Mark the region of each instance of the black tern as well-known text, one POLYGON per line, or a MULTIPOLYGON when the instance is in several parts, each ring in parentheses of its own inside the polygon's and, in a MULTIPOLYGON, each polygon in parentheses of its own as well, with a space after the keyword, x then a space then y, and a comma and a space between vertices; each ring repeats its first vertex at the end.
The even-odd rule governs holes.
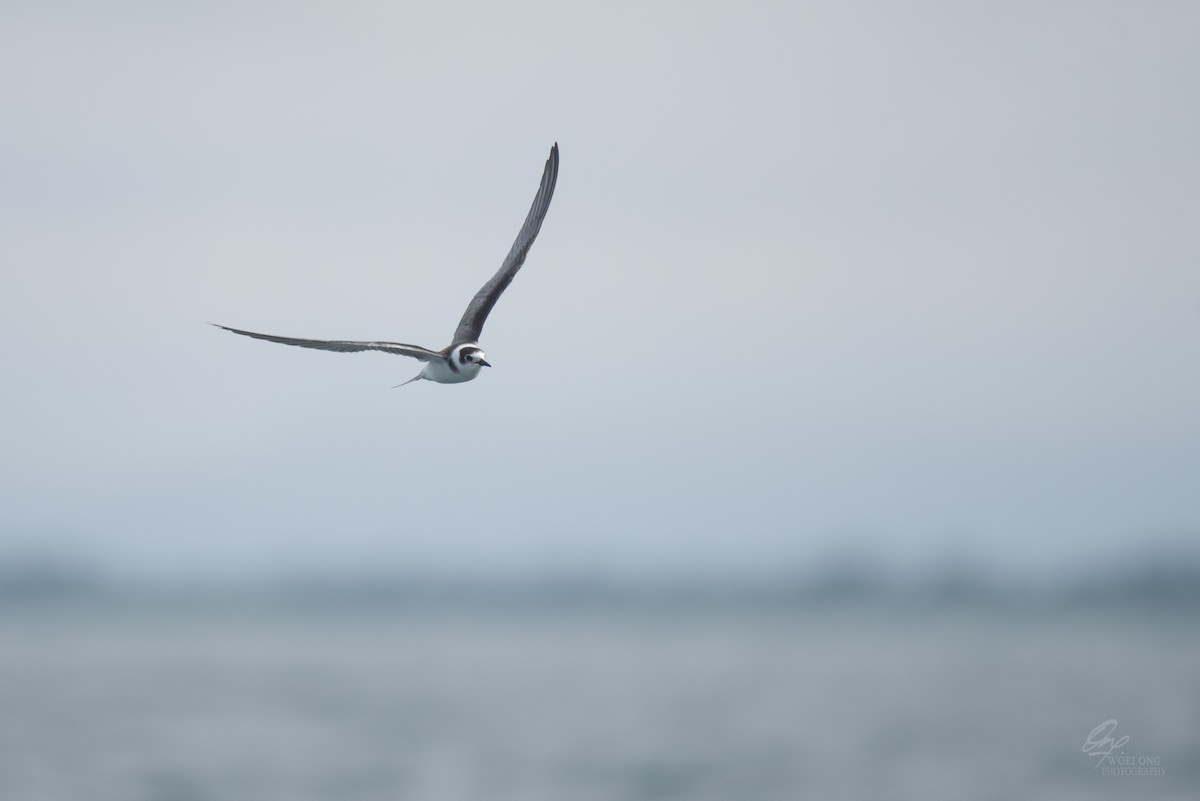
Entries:
POLYGON ((539 187, 527 216, 507 256, 498 270, 476 293, 461 318, 450 345, 439 351, 415 345, 381 341, 317 340, 270 335, 213 324, 218 327, 239 335, 290 345, 339 352, 353 352, 373 350, 413 357, 426 363, 420 373, 400 386, 422 379, 439 383, 459 383, 473 380, 483 367, 490 367, 478 342, 484 323, 501 295, 520 269, 540 229, 554 193, 559 168, 559 149, 555 142, 546 163, 539 187))

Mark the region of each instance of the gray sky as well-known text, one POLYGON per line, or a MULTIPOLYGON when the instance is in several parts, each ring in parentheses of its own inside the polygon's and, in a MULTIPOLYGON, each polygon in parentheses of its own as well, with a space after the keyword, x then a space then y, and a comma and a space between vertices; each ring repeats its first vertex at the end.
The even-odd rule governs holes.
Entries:
POLYGON ((1041 3, 327 3, 6 3, 0 10, 0 350, 0 553, 64 547, 135 570, 255 571, 269 566, 462 570, 746 571, 799 568, 831 550, 918 563, 952 556, 1036 571, 1194 537, 1200 529, 1200 55, 1200 5, 1088 1, 1041 3), (446 344, 468 298, 497 267, 524 217, 552 142, 563 148, 558 192, 528 263, 491 316, 482 341, 495 368, 468 385, 389 387, 416 374, 419 363, 382 354, 333 355, 238 338, 204 325, 206 320, 284 335, 446 344))

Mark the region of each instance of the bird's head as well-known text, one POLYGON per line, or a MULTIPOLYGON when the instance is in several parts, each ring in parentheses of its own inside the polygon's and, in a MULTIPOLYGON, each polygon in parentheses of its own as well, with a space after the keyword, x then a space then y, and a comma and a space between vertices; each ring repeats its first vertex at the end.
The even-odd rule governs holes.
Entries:
POLYGON ((488 367, 492 366, 485 360, 485 354, 483 350, 477 346, 473 345, 466 345, 460 347, 457 354, 458 360, 461 365, 476 365, 482 367, 488 367))

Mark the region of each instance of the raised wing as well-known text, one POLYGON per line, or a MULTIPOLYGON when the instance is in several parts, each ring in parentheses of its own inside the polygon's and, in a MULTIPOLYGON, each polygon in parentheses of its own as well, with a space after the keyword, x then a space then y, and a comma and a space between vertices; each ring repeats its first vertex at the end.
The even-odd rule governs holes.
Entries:
POLYGON ((216 327, 244 336, 290 345, 339 352, 353 352, 373 350, 413 357, 424 362, 428 362, 444 358, 442 354, 419 346, 390 342, 321 340, 305 339, 270 335, 232 328, 212 323, 216 327))
POLYGON ((559 166, 559 150, 556 142, 550 152, 538 191, 522 227, 510 251, 498 271, 476 294, 468 306, 453 337, 452 345, 478 341, 483 325, 495 304, 521 267, 540 229, 554 192, 559 166))

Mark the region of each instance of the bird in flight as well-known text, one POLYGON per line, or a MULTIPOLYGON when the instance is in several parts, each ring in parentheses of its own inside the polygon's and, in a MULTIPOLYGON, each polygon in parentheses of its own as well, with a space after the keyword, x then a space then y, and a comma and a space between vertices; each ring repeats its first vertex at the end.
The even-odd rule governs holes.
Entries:
POLYGON ((484 323, 501 295, 520 269, 540 229, 555 189, 559 165, 559 149, 555 142, 546 163, 539 187, 527 216, 507 256, 498 270, 479 290, 468 305, 448 346, 438 351, 415 345, 381 341, 316 340, 264 334, 213 324, 222 329, 245 336, 290 345, 339 352, 353 352, 373 350, 413 357, 425 363, 420 373, 400 386, 422 379, 439 383, 459 383, 473 380, 483 367, 490 367, 478 342, 484 323))

